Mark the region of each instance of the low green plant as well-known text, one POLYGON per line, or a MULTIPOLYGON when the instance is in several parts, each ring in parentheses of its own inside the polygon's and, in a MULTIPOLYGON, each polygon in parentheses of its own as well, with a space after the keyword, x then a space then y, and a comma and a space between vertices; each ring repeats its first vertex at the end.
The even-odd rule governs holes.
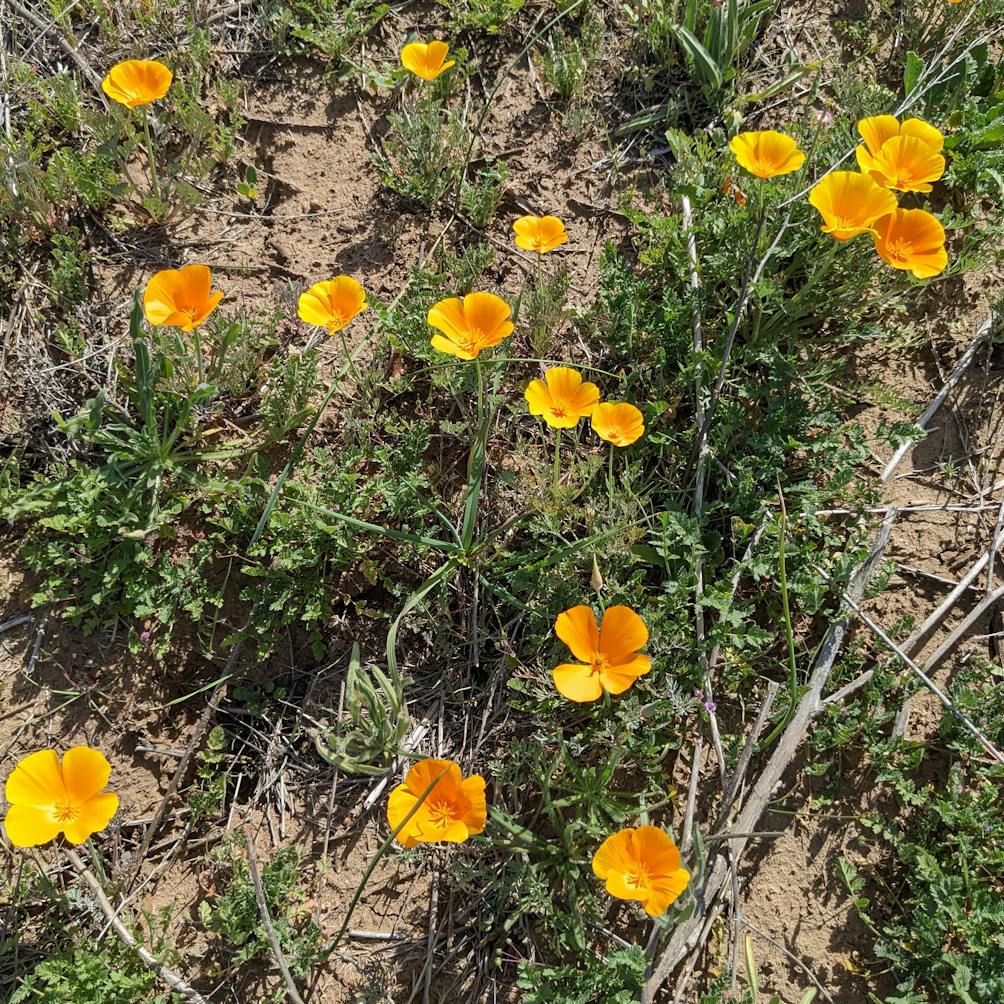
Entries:
POLYGON ((646 958, 643 950, 635 945, 629 948, 619 948, 603 956, 596 955, 579 965, 544 965, 525 962, 519 965, 516 985, 523 993, 522 1004, 631 1004, 644 984, 646 965, 646 958))
MULTIPOLYGON (((219 846, 213 853, 216 866, 226 877, 219 880, 223 893, 212 900, 202 900, 199 905, 199 919, 209 933, 216 936, 218 949, 226 956, 228 966, 240 965, 258 956, 271 956, 272 949, 261 917, 247 863, 237 843, 232 840, 219 846)), ((291 974, 298 980, 307 979, 320 955, 322 932, 311 920, 300 885, 299 853, 293 846, 277 849, 272 859, 260 867, 260 878, 272 925, 291 974)), ((284 991, 280 986, 275 992, 275 1000, 282 999, 284 991)))
POLYGON ((388 116, 389 131, 382 144, 382 152, 374 154, 374 160, 384 182, 388 187, 429 210, 452 188, 460 183, 463 158, 468 142, 465 129, 457 112, 432 98, 423 98, 413 104, 405 104, 400 111, 388 116))

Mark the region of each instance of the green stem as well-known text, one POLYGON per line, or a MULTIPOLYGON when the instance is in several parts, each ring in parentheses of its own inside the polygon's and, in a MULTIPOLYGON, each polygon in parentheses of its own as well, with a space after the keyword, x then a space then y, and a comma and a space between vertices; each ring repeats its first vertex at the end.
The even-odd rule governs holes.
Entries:
POLYGON ((553 467, 552 488, 552 495, 556 496, 558 491, 560 468, 561 428, 556 429, 553 467))
POLYGON ((149 123, 149 113, 147 107, 144 105, 143 121, 145 141, 148 159, 148 163, 153 193, 158 200, 161 198, 161 192, 157 174, 154 150, 149 123))
POLYGON ((348 365, 358 389, 361 389, 361 376, 356 366, 345 336, 344 328, 338 332, 345 355, 347 359, 348 365))
POLYGON ((779 579, 787 649, 789 676, 789 704, 783 718, 760 745, 763 749, 771 744, 791 720, 796 706, 798 685, 796 657, 786 575, 785 541, 787 520, 783 493, 778 479, 778 487, 780 503, 779 546, 779 579))

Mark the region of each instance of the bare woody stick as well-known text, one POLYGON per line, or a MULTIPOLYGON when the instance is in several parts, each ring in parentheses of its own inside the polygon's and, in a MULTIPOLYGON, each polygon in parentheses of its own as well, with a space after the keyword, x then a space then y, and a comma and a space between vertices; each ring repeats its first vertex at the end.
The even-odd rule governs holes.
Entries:
POLYGON ((63 851, 78 874, 90 889, 109 924, 121 941, 136 953, 145 966, 173 990, 195 1004, 211 1004, 208 1000, 154 956, 132 935, 119 918, 98 880, 71 847, 65 847, 63 851))

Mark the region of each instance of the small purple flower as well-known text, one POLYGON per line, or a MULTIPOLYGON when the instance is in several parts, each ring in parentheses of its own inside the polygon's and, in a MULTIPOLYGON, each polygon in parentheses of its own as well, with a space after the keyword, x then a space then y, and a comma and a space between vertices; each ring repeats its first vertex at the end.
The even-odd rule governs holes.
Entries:
POLYGON ((694 696, 699 700, 703 700, 704 696, 703 690, 699 689, 694 689, 694 696))
POLYGON ((713 700, 709 699, 704 702, 704 709, 710 713, 715 713, 717 706, 713 700))
POLYGON ((148 630, 143 630, 140 635, 140 640, 144 642, 149 641, 151 637, 151 632, 148 630))

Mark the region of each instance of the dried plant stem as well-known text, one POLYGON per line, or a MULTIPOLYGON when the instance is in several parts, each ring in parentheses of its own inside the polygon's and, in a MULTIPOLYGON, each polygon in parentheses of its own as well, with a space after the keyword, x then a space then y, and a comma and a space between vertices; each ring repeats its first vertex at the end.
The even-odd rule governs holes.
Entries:
POLYGON ((98 880, 72 848, 67 846, 63 851, 73 867, 91 891, 109 924, 121 941, 136 953, 145 966, 173 990, 195 1004, 211 1004, 208 1000, 170 969, 157 960, 129 931, 119 918, 98 880))
POLYGON ((143 114, 143 124, 146 149, 148 160, 148 164, 153 194, 157 199, 161 199, 161 191, 156 166, 156 159, 149 122, 149 113, 147 107, 144 105, 143 114))
POLYGON ((270 916, 266 897, 257 865, 250 829, 245 825, 244 836, 249 872, 254 889, 255 897, 259 912, 281 976, 285 987, 287 997, 292 1004, 304 1004, 287 964, 276 932, 270 916))

